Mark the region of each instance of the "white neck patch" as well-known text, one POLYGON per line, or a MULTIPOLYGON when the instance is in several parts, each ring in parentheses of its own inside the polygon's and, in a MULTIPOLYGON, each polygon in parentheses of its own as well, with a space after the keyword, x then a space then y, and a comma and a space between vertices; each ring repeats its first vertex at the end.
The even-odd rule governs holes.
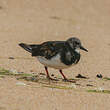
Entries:
POLYGON ((74 50, 77 51, 75 52, 80 53, 79 49, 78 48, 74 50))

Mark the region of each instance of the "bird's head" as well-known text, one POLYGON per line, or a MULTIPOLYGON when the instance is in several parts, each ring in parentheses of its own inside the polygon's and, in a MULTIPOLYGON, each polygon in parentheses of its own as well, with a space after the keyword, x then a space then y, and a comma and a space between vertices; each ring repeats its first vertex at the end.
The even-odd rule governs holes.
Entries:
POLYGON ((78 38, 74 37, 70 38, 67 40, 67 42, 70 46, 72 49, 78 51, 76 50, 81 49, 87 52, 89 51, 83 47, 80 40, 78 38))

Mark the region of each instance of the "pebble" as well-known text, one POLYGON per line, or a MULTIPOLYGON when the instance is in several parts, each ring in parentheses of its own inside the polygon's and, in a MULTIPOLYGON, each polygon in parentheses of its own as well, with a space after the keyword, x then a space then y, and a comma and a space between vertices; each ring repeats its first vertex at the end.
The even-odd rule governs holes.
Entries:
POLYGON ((87 79, 87 77, 83 76, 80 74, 79 74, 75 77, 78 78, 82 78, 87 79))
POLYGON ((100 87, 97 89, 100 91, 104 91, 104 88, 100 87))
POLYGON ((7 59, 16 59, 14 57, 10 57, 7 59))
POLYGON ((26 84, 22 82, 17 82, 16 85, 18 85, 25 86, 26 84))
POLYGON ((94 86, 92 84, 88 84, 85 86, 94 86))
POLYGON ((101 74, 97 74, 96 78, 97 77, 98 78, 102 78, 103 76, 101 74))
POLYGON ((16 71, 18 70, 12 69, 11 69, 8 71, 14 74, 20 74, 16 71))

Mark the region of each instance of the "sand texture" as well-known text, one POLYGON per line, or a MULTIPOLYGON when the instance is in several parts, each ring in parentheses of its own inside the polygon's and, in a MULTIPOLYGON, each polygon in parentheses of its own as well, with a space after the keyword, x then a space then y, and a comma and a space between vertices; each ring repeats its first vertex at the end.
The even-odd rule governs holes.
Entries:
POLYGON ((30 76, 8 75, 0 75, 0 110, 110 110, 110 80, 109 82, 110 74, 110 0, 0 0, 0 68, 3 68, 12 72, 13 73, 26 73, 31 74, 30 76), (62 77, 57 70, 49 68, 49 71, 52 76, 60 80, 58 81, 48 81, 46 78, 44 69, 43 65, 39 63, 37 59, 32 57, 29 53, 23 50, 23 49, 17 45, 22 42, 31 44, 37 44, 41 43, 45 41, 56 40, 65 40, 73 36, 78 37, 82 42, 83 46, 89 50, 88 54, 87 52, 81 51, 81 60, 77 65, 67 69, 63 70, 66 77, 70 79, 73 78, 77 80, 75 84, 62 81, 62 77), (75 77, 79 74, 87 77, 87 79, 77 78, 75 77), (97 78, 96 75, 101 74, 104 78, 97 78), (37 79, 34 81, 31 80, 34 75, 37 79), (100 92, 95 92, 91 90, 99 91, 100 92))

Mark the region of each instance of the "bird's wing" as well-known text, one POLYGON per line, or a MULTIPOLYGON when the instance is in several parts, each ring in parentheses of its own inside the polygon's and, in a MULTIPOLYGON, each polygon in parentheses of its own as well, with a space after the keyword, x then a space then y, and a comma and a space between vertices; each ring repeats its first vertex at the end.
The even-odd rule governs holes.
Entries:
POLYGON ((43 56, 48 59, 51 59, 51 57, 55 56, 59 51, 63 49, 65 42, 63 41, 47 41, 49 42, 45 42, 40 45, 39 46, 32 49, 32 56, 43 56))
POLYGON ((35 44, 31 45, 23 43, 21 43, 18 45, 27 51, 31 53, 33 52, 31 51, 35 48, 38 48, 40 46, 35 44))

